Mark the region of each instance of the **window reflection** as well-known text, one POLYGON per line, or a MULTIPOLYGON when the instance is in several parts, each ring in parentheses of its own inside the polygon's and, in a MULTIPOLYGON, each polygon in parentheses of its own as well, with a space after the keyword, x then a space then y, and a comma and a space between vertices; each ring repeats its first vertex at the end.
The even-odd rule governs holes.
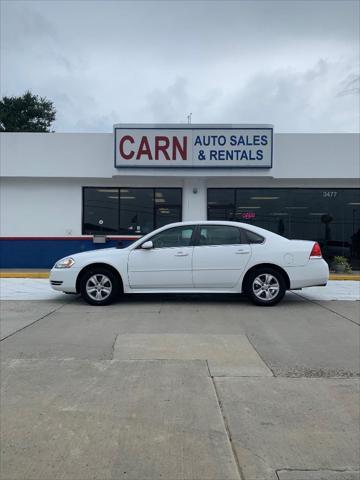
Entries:
POLYGON ((83 233, 113 234, 117 233, 119 228, 118 221, 118 211, 119 193, 118 189, 84 188, 83 197, 83 233))
POLYGON ((351 260, 353 268, 360 268, 360 254, 359 250, 360 238, 360 195, 357 189, 248 189, 208 189, 208 220, 234 220, 259 226, 289 238, 311 240, 317 240, 321 245, 324 257, 329 260, 338 255, 344 256, 351 260))
POLYGON ((154 194, 153 189, 144 188, 128 189, 120 188, 120 233, 124 234, 143 235, 152 231, 154 227, 153 209, 154 199, 154 194))
POLYGON ((144 235, 159 227, 175 222, 181 221, 182 211, 182 192, 180 188, 105 188, 84 187, 83 192, 83 234, 93 234, 97 233, 110 234, 144 235))

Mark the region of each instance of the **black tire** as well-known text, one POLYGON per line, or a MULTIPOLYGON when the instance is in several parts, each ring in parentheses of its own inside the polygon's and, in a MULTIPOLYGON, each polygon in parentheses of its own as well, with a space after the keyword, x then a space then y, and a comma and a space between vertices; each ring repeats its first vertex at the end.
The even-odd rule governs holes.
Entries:
POLYGON ((102 306, 111 304, 119 295, 121 290, 118 276, 112 270, 101 267, 95 267, 85 272, 80 281, 80 293, 82 297, 88 304, 96 306, 102 306))
POLYGON ((284 296, 286 291, 286 282, 284 276, 277 270, 270 267, 260 267, 249 274, 245 288, 245 292, 253 303, 260 306, 272 306, 278 304, 284 296), (264 285, 260 285, 262 281, 264 285))

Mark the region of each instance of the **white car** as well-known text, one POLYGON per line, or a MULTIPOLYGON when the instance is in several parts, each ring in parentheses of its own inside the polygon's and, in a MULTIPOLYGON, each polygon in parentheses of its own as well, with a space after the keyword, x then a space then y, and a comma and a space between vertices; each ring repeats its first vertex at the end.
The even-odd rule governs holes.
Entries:
POLYGON ((255 304, 266 306, 274 305, 281 300, 288 289, 298 289, 311 286, 325 286, 329 276, 328 264, 323 260, 319 244, 312 241, 290 240, 269 231, 243 223, 223 221, 204 221, 174 223, 158 229, 143 237, 126 248, 108 248, 80 253, 59 260, 51 270, 50 281, 52 288, 67 293, 80 293, 85 301, 93 305, 106 305, 111 303, 122 293, 246 293, 255 304))

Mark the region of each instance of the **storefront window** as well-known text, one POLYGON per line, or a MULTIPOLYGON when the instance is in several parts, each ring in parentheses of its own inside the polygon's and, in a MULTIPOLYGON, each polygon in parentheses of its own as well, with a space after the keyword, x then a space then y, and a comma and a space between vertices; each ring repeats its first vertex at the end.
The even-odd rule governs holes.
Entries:
POLYGON ((146 234, 150 232, 154 229, 154 194, 153 189, 145 188, 120 188, 120 203, 119 222, 120 226, 119 233, 124 234, 146 234))
POLYGON ((106 188, 84 187, 83 192, 83 234, 111 234, 144 235, 155 229, 170 223, 181 221, 182 213, 182 192, 180 188, 106 188))
POLYGON ((253 224, 272 231, 291 239, 303 239, 316 240, 320 243, 325 258, 329 260, 338 255, 344 256, 351 260, 353 268, 360 268, 360 192, 355 189, 303 189, 299 188, 287 189, 208 189, 208 220, 233 220, 253 224))
POLYGON ((181 215, 182 205, 182 193, 181 189, 170 189, 156 189, 155 194, 155 223, 157 228, 164 226, 170 223, 181 221, 182 213, 181 215))
POLYGON ((83 193, 83 233, 86 234, 92 233, 101 234, 116 234, 119 229, 118 209, 119 199, 119 189, 115 188, 110 189, 96 188, 84 188, 83 193))

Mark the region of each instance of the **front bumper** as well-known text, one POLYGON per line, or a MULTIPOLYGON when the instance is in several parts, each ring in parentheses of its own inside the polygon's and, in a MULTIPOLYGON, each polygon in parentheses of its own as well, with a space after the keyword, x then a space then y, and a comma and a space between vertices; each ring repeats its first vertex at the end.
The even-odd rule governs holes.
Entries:
POLYGON ((76 280, 79 272, 78 268, 71 267, 67 269, 59 269, 53 268, 50 272, 49 279, 51 288, 57 291, 60 291, 72 293, 77 293, 76 286, 76 280))

